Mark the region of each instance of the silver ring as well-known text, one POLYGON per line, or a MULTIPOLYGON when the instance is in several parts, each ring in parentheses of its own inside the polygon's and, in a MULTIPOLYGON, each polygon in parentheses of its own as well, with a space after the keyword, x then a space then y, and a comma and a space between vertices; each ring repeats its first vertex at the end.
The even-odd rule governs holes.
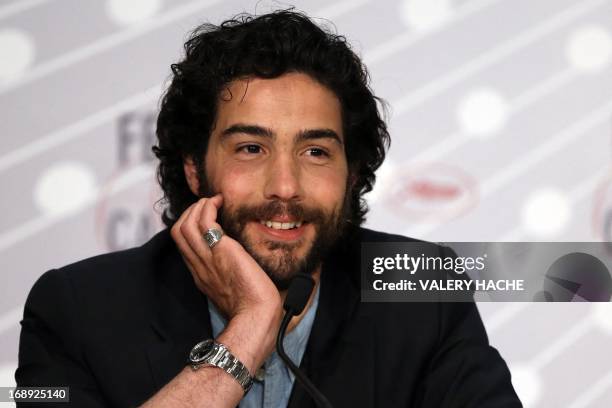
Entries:
POLYGON ((220 241, 223 235, 223 233, 220 229, 211 228, 207 230, 207 231, 203 236, 204 239, 208 245, 211 249, 220 241))

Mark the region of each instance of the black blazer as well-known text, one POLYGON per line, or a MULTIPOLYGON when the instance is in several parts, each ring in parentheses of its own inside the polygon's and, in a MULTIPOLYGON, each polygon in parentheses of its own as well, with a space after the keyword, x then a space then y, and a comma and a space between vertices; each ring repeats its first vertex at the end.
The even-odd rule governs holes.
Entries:
MULTIPOLYGON (((94 257, 44 274, 33 287, 26 302, 20 340, 18 368, 15 375, 18 386, 69 386, 71 403, 57 406, 94 407, 111 406, 126 407, 141 404, 166 384, 185 367, 189 350, 198 342, 212 336, 206 297, 196 288, 167 228, 141 247, 94 257)), ((359 241, 404 241, 408 238, 360 229, 345 247, 334 252, 323 265, 319 305, 301 367, 335 407, 478 407, 513 408, 522 406, 512 387, 507 366, 496 350, 490 346, 475 303, 360 303, 359 241)), ((297 382, 293 387, 288 407, 293 408, 315 407, 313 402, 297 382)))

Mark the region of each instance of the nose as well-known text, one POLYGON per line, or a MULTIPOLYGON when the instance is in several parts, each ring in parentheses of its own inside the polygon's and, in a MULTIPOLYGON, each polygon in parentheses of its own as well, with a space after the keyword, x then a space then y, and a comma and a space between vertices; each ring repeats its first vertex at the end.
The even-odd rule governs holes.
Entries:
POLYGON ((302 188, 300 180, 300 170, 296 159, 287 153, 286 155, 280 155, 274 160, 270 161, 268 166, 264 191, 265 198, 271 200, 278 200, 285 201, 298 200, 302 198, 302 188))

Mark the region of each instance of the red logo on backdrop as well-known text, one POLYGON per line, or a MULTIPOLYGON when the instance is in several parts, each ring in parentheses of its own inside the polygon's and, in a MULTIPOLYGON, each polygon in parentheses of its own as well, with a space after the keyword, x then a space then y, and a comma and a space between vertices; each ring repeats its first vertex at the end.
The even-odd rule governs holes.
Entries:
POLYGON ((444 164, 431 164, 424 166, 412 166, 401 170, 394 176, 389 196, 391 207, 401 215, 413 218, 433 218, 437 220, 454 218, 469 211, 475 207, 479 199, 476 181, 461 168, 444 164))

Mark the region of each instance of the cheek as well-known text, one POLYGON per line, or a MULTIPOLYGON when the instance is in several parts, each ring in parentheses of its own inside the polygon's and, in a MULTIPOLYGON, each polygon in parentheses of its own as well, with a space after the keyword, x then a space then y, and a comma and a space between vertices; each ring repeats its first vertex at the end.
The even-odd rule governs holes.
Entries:
POLYGON ((244 202, 250 197, 254 196, 258 190, 261 180, 261 176, 257 170, 249 169, 239 166, 226 165, 219 169, 215 169, 212 181, 216 191, 222 193, 225 199, 228 203, 233 202, 244 202))
POLYGON ((310 172, 309 176, 305 179, 308 186, 307 190, 307 194, 312 200, 331 210, 341 206, 346 193, 347 173, 344 169, 336 169, 332 171, 327 170, 319 172, 310 172))

